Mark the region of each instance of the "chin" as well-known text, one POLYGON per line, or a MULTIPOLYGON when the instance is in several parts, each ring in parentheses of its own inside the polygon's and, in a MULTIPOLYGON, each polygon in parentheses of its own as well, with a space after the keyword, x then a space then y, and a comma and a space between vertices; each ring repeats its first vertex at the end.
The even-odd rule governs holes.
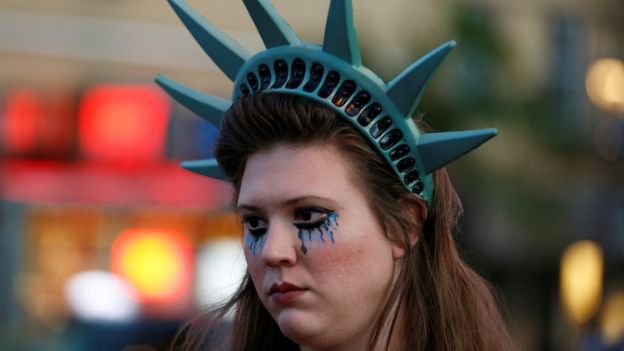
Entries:
POLYGON ((318 338, 322 333, 317 323, 305 312, 294 310, 283 310, 275 318, 277 324, 284 335, 299 345, 307 345, 314 344, 314 340, 318 338))

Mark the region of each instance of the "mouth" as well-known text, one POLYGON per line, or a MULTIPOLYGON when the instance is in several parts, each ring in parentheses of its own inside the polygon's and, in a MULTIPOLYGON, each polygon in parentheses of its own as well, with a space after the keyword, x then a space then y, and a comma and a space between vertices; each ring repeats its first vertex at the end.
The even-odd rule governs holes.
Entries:
POLYGON ((283 304, 291 302, 302 295, 308 289, 296 286, 296 285, 286 282, 280 283, 275 283, 270 287, 269 292, 269 297, 278 303, 283 304))

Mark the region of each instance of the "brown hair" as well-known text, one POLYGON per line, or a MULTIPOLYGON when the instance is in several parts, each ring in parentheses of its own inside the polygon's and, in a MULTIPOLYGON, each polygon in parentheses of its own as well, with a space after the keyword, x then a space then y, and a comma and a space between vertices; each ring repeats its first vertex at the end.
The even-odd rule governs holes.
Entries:
MULTIPOLYGON (((369 350, 382 341, 387 346, 391 340, 381 340, 383 327, 404 328, 401 332, 406 350, 440 350, 497 351, 511 349, 510 340, 489 285, 463 262, 455 245, 452 235, 461 211, 461 205, 444 169, 434 172, 435 196, 424 224, 419 223, 405 206, 417 206, 419 199, 404 188, 382 158, 357 131, 332 110, 312 101, 291 95, 272 93, 261 93, 239 99, 228 111, 223 121, 216 149, 216 156, 220 165, 233 182, 236 190, 239 189, 247 158, 257 151, 270 148, 277 144, 306 145, 313 143, 334 143, 351 162, 354 174, 365 189, 389 240, 402 243, 406 250, 399 276, 380 311, 369 341, 369 350), (417 227, 423 230, 417 242, 411 246, 407 233, 417 227), (395 324, 398 317, 397 309, 401 311, 401 323, 395 324)), ((197 349, 205 345, 219 320, 231 309, 235 314, 229 339, 221 338, 221 347, 237 351, 250 350, 298 350, 298 346, 284 336, 257 296, 250 278, 246 276, 235 296, 222 306, 192 320, 179 336, 182 349, 197 349)))

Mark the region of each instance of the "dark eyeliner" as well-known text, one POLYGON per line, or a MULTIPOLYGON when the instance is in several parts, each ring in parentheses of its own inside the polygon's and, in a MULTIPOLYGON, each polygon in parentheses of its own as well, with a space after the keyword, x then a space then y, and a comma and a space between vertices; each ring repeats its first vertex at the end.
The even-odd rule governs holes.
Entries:
POLYGON ((254 237, 260 237, 266 234, 267 230, 266 228, 256 229, 250 229, 248 228, 249 233, 254 237))
POLYGON ((301 230, 311 230, 319 228, 323 225, 327 223, 329 218, 329 214, 335 211, 328 209, 319 207, 311 206, 307 207, 300 208, 295 211, 295 218, 300 217, 301 212, 305 211, 316 212, 322 214, 322 218, 314 222, 295 222, 294 226, 301 230))
POLYGON ((320 213, 327 214, 334 212, 333 210, 321 207, 311 206, 305 206, 307 207, 303 207, 296 209, 295 214, 298 215, 302 212, 305 211, 316 212, 320 213))
POLYGON ((257 228, 253 229, 249 227, 249 223, 251 220, 262 221, 264 220, 260 217, 255 215, 244 215, 240 217, 246 231, 252 236, 256 238, 258 238, 264 235, 267 231, 267 227, 265 227, 257 228))
POLYGON ((294 224, 298 229, 309 230, 315 229, 320 227, 327 222, 327 218, 325 218, 316 222, 310 223, 296 223, 294 224))

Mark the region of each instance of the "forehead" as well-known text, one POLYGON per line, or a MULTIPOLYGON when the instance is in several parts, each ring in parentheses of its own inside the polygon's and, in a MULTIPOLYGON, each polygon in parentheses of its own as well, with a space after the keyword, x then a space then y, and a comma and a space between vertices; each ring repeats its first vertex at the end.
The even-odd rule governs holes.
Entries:
POLYGON ((247 160, 238 198, 238 204, 270 205, 302 197, 322 197, 338 202, 346 200, 350 197, 355 198, 362 197, 361 190, 357 186, 347 160, 336 146, 329 144, 317 144, 302 146, 281 144, 270 149, 252 154, 247 160))

